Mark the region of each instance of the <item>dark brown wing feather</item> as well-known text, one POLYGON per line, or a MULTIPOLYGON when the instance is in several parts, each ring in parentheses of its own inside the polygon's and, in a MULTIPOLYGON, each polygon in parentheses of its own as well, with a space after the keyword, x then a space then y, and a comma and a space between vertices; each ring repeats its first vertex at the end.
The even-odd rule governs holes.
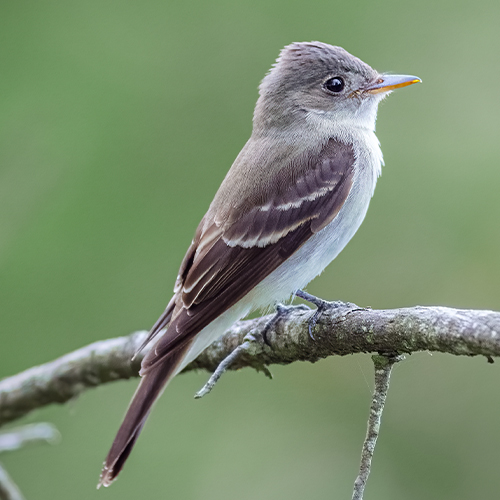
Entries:
POLYGON ((173 314, 175 306, 175 295, 170 301, 165 310, 155 323, 149 332, 146 338, 140 346, 136 351, 134 355, 133 359, 150 343, 152 339, 158 335, 159 332, 169 324, 173 314))
POLYGON ((276 197, 242 214, 227 227, 219 228, 213 222, 205 232, 210 234, 210 245, 205 245, 201 253, 192 249, 203 245, 205 221, 200 227, 182 266, 177 287, 183 307, 175 311, 167 331, 143 361, 141 373, 146 373, 172 352, 180 348, 202 329, 242 298, 254 287, 280 265, 308 240, 311 235, 319 231, 335 218, 347 197, 353 182, 354 153, 352 146, 330 139, 318 156, 301 158, 309 167, 302 176, 281 185, 276 197))
POLYGON ((317 156, 311 156, 306 153, 297 159, 284 169, 288 172, 303 171, 300 176, 276 174, 280 181, 289 180, 286 184, 275 182, 281 188, 273 193, 273 199, 263 203, 242 214, 239 219, 223 226, 223 239, 233 245, 253 246, 255 238, 257 246, 263 246, 276 241, 307 221, 316 220, 316 226, 321 228, 327 225, 337 214, 346 198, 352 183, 352 169, 354 162, 353 147, 331 139, 317 156), (332 201, 336 209, 328 210, 325 205, 332 201), (301 164, 300 168, 292 163, 301 164))

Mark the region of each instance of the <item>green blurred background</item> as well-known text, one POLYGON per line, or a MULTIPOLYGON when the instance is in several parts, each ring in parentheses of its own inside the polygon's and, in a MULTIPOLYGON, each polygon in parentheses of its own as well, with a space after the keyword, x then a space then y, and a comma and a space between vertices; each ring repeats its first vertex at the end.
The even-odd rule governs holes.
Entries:
MULTIPOLYGON (((259 83, 285 43, 315 40, 341 45, 379 70, 420 75, 425 84, 397 91, 381 105, 377 129, 387 163, 364 225, 340 257, 307 289, 313 294, 378 308, 425 305, 500 309, 499 96, 500 3, 496 1, 381 1, 347 2, 258 0, 233 2, 88 1, 5 2, 0 3, 0 376, 10 375, 97 340, 149 328, 168 301, 178 267, 198 223, 229 166, 251 132, 251 118, 259 83)), ((64 437, 58 446, 39 446, 0 457, 28 499, 149 498, 206 499, 350 499, 366 423, 373 377, 369 355, 273 368, 273 382, 250 370, 227 374, 209 397, 195 402, 192 397, 209 375, 201 373, 178 376, 158 404, 119 481, 108 490, 95 491, 100 467, 137 381, 116 383, 88 392, 70 404, 38 411, 23 420, 55 422, 64 437)), ((499 498, 500 399, 498 362, 418 353, 396 367, 366 498, 373 499, 448 499, 499 498)))

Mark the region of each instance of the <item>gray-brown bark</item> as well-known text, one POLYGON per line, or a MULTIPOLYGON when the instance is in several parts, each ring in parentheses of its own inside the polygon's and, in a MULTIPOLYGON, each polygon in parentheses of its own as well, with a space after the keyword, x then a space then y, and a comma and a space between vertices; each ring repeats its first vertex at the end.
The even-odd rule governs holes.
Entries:
MULTIPOLYGON (((500 313, 491 311, 461 310, 442 307, 418 307, 389 310, 363 309, 348 303, 332 303, 331 307, 324 311, 315 326, 312 339, 308 332, 308 321, 314 312, 304 306, 291 307, 284 318, 272 324, 265 332, 266 341, 262 342, 262 335, 271 316, 238 322, 185 370, 204 369, 212 372, 251 333, 253 348, 246 348, 228 368, 235 369, 250 366, 261 370, 272 364, 286 364, 298 361, 315 361, 333 355, 344 355, 365 352, 375 352, 392 355, 422 351, 435 351, 457 355, 493 357, 500 356, 500 313)), ((19 418, 34 409, 52 403, 64 403, 88 388, 116 380, 137 377, 142 354, 131 362, 131 357, 146 336, 146 332, 137 332, 129 336, 96 342, 53 361, 0 381, 0 425, 19 418)))

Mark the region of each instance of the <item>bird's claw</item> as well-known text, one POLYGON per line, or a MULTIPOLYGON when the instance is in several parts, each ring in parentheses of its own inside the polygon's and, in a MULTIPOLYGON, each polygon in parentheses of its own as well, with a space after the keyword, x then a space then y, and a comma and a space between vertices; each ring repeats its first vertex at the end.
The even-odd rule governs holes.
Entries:
POLYGON ((288 315, 290 311, 297 308, 297 306, 286 306, 280 303, 276 304, 276 311, 274 315, 267 323, 264 328, 262 332, 262 336, 263 340, 267 345, 271 347, 271 345, 268 339, 268 334, 271 329, 276 326, 277 323, 288 315))
POLYGON ((342 302, 334 302, 326 301, 302 290, 298 290, 296 293, 296 296, 302 299, 315 305, 317 309, 313 315, 308 322, 308 333, 312 340, 316 340, 313 334, 313 331, 320 317, 325 310, 336 306, 346 305, 342 302))

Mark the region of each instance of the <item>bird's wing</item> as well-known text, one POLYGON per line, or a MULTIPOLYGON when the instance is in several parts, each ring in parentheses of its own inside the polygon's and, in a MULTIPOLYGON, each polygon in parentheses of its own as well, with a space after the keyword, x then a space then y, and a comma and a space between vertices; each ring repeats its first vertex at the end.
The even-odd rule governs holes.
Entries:
POLYGON ((167 328, 156 344, 143 359, 141 373, 142 379, 106 459, 99 484, 107 486, 114 480, 127 459, 155 401, 182 361, 197 333, 238 301, 289 257, 311 237, 335 218, 347 198, 353 183, 355 157, 352 147, 330 139, 319 153, 306 153, 284 167, 289 172, 277 172, 267 183, 272 189, 243 193, 242 200, 235 198, 227 200, 232 210, 208 210, 181 265, 172 300, 149 334, 148 341, 167 328))
POLYGON ((208 212, 201 224, 181 266, 175 289, 175 311, 172 302, 150 333, 152 338, 170 321, 167 330, 144 359, 141 374, 145 374, 162 360, 187 345, 198 332, 237 302, 295 252, 314 234, 322 229, 335 218, 348 196, 353 182, 355 157, 352 146, 330 139, 318 154, 305 153, 293 162, 301 162, 300 169, 289 165, 290 176, 278 171, 274 180, 276 189, 268 196, 249 207, 242 204, 246 208, 222 223, 218 223, 216 215, 207 220, 208 212))

